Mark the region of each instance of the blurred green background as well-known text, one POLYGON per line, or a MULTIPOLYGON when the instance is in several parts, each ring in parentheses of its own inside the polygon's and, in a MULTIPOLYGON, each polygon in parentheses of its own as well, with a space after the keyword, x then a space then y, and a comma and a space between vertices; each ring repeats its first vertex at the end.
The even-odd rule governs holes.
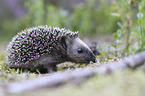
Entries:
POLYGON ((14 36, 19 32, 26 28, 27 28, 40 25, 44 25, 53 26, 64 27, 73 31, 79 31, 80 37, 83 38, 83 37, 98 36, 101 34, 111 34, 116 31, 118 27, 117 23, 120 19, 120 17, 116 14, 112 14, 114 13, 116 9, 113 5, 113 1, 111 0, 1 0, 0 7, 0 22, 1 20, 0 27, 0 40, 1 42, 5 41, 9 42, 12 38, 14 36))

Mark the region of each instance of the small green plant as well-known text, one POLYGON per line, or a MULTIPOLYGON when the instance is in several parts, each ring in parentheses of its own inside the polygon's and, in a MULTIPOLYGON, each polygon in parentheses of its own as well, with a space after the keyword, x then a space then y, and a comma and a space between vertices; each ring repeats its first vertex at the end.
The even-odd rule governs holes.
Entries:
POLYGON ((145 50, 145 46, 144 48, 145 44, 145 29, 144 25, 145 27, 144 19, 145 21, 144 14, 145 13, 144 10, 145 5, 144 7, 145 1, 145 0, 142 0, 138 5, 140 6, 138 8, 137 19, 138 17, 137 22, 138 23, 137 30, 137 41, 138 45, 136 49, 138 53, 139 52, 145 50))
MULTIPOLYGON (((111 45, 115 48, 115 52, 114 50, 115 54, 113 54, 117 57, 121 57, 120 54, 121 56, 120 50, 121 52, 120 45, 122 44, 122 40, 121 40, 123 33, 121 29, 118 29, 117 32, 116 31, 113 35, 114 40, 115 39, 114 43, 116 43, 111 45)), ((118 26, 119 24, 122 25, 118 22, 118 26)), ((119 26, 121 27, 123 26, 119 26)))
POLYGON ((130 8, 131 2, 131 0, 125 0, 117 1, 119 0, 114 0, 115 9, 116 11, 116 15, 117 13, 119 17, 121 21, 122 22, 118 22, 117 25, 118 25, 120 29, 116 30, 118 31, 113 34, 113 38, 115 39, 115 44, 113 46, 115 49, 115 56, 118 56, 119 54, 117 53, 120 53, 120 56, 119 57, 123 56, 121 55, 128 55, 130 44, 131 43, 130 40, 131 32, 132 22, 132 18, 133 18, 132 16, 133 12, 131 6, 130 8), (120 50, 119 47, 121 48, 121 44, 124 44, 125 46, 123 50, 120 50))
POLYGON ((115 41, 112 45, 113 46, 115 50, 114 51, 116 57, 120 57, 125 56, 131 54, 133 54, 137 52, 145 50, 144 49, 145 41, 144 36, 145 38, 144 26, 143 28, 144 24, 143 22, 144 20, 143 16, 144 17, 143 13, 144 7, 144 2, 143 0, 139 1, 135 0, 123 0, 117 1, 119 0, 114 0, 114 8, 116 11, 115 15, 114 13, 111 15, 116 16, 118 16, 120 18, 120 22, 117 22, 117 24, 119 27, 119 29, 113 35, 113 37, 115 41), (136 42, 139 44, 135 45, 135 43, 136 42), (135 48, 132 46, 136 46, 135 48), (139 11, 136 10, 139 9, 139 11), (135 22, 137 21, 138 23, 135 22), (137 27, 137 32, 136 30, 137 27))

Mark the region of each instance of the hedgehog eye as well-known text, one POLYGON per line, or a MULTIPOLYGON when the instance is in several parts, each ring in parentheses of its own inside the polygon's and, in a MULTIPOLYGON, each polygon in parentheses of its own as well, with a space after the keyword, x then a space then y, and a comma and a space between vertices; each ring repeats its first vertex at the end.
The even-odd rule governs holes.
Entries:
POLYGON ((77 48, 77 51, 79 54, 84 52, 83 51, 80 47, 78 50, 77 48))

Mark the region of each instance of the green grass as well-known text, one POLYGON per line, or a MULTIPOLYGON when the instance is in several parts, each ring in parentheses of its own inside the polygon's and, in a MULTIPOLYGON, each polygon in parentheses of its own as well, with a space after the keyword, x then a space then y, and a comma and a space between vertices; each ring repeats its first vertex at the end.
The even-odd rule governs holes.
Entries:
POLYGON ((36 78, 38 75, 39 74, 29 73, 25 73, 18 69, 17 70, 11 69, 9 69, 7 64, 6 61, 6 54, 4 50, 0 50, 0 82, 4 82, 4 83, 16 81, 24 80, 32 78, 36 78))

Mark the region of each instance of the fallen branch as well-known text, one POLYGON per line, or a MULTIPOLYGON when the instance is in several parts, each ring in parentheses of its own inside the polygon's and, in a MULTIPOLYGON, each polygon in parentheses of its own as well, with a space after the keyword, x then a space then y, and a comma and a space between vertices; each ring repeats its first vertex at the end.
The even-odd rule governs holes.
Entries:
POLYGON ((138 54, 127 57, 117 62, 106 64, 99 66, 100 67, 86 68, 76 69, 71 71, 59 72, 54 73, 45 75, 41 77, 35 79, 27 80, 22 82, 10 83, 5 85, 6 90, 8 90, 8 93, 12 94, 13 93, 19 93, 27 91, 34 90, 47 87, 47 88, 56 87, 63 84, 68 83, 78 84, 80 83, 89 77, 93 76, 95 74, 107 74, 112 72, 118 69, 132 68, 133 69, 137 68, 139 66, 143 65, 145 61, 145 50, 144 52, 138 53, 138 54))

